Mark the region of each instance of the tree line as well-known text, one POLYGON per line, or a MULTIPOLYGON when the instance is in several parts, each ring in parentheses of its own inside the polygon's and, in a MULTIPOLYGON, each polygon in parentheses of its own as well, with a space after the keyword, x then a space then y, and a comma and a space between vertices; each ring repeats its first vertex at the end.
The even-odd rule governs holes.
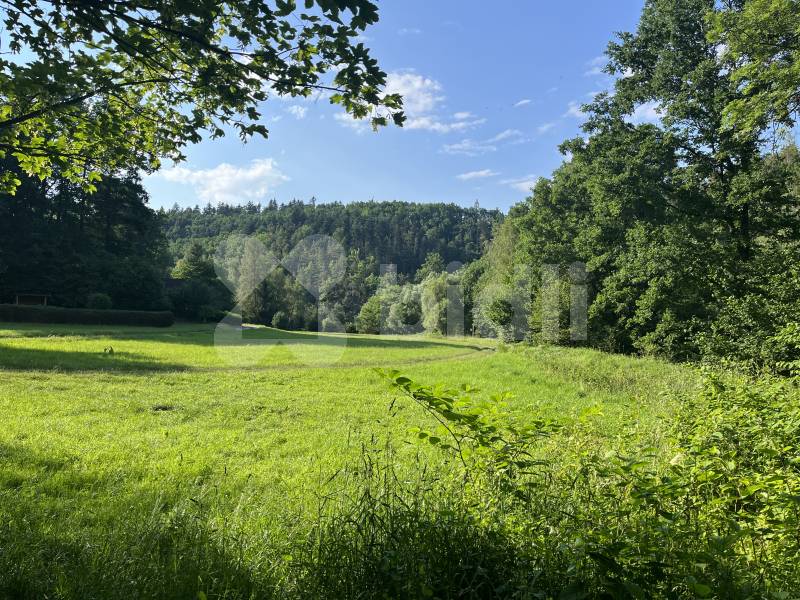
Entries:
MULTIPOLYGON (((359 327, 357 318, 362 308, 381 286, 381 265, 393 265, 396 286, 421 284, 428 274, 441 275, 447 265, 454 269, 475 262, 484 252, 496 224, 503 220, 501 211, 439 203, 419 204, 403 202, 366 202, 321 204, 297 201, 279 205, 274 200, 265 206, 251 203, 244 206, 210 206, 159 211, 171 251, 178 262, 172 276, 185 282, 173 295, 173 304, 181 316, 200 317, 214 315, 236 303, 247 321, 288 329, 324 330, 339 326, 349 332, 378 330, 373 320, 359 327), (214 269, 214 255, 227 239, 239 235, 255 236, 276 259, 287 257, 302 247, 304 255, 304 270, 317 272, 315 292, 311 293, 295 275, 280 267, 269 269, 255 290, 236 281, 227 281, 231 295, 226 301, 214 269), (326 247, 329 239, 340 244, 343 250, 341 270, 332 269, 326 247)), ((409 330, 410 325, 396 327, 398 332, 409 330)))
POLYGON ((79 185, 57 174, 42 179, 27 176, 7 160, 0 165, 4 172, 14 174, 19 183, 15 194, 0 194, 0 302, 12 302, 17 294, 33 293, 47 295, 50 304, 68 307, 88 307, 151 310, 163 310, 169 307, 164 294, 164 277, 170 262, 160 216, 147 206, 148 197, 136 174, 109 176, 98 182, 94 193, 89 193, 79 185))
MULTIPOLYGON (((539 180, 529 198, 512 208, 485 257, 479 287, 492 291, 481 295, 476 316, 499 335, 507 334, 513 296, 520 287, 529 286, 529 328, 534 339, 542 335, 544 297, 552 291, 542 274, 555 266, 564 275, 571 264, 584 262, 587 271, 589 344, 610 351, 654 354, 676 359, 696 359, 709 356, 759 363, 781 360, 780 335, 800 313, 800 159, 792 131, 799 90, 796 72, 798 45, 794 33, 800 20, 796 3, 762 1, 714 3, 710 0, 651 0, 646 3, 636 32, 622 34, 608 46, 606 72, 616 78, 612 91, 598 95, 585 109, 583 134, 560 145, 565 161, 550 177, 539 180), (661 118, 646 124, 634 118, 637 107, 648 104, 661 118)), ((569 306, 566 277, 561 277, 558 338, 568 344, 569 306)))
POLYGON ((431 252, 437 253, 447 262, 470 262, 482 255, 487 241, 491 239, 493 225, 503 217, 500 211, 441 203, 419 204, 395 201, 389 202, 318 203, 313 199, 308 202, 296 200, 280 205, 274 200, 263 206, 252 202, 242 206, 221 205, 189 208, 174 207, 162 212, 166 236, 175 255, 180 257, 189 242, 198 241, 211 249, 226 234, 237 233, 248 235, 260 234, 274 254, 284 255, 309 235, 319 234, 331 236, 348 249, 358 251, 362 257, 372 256, 378 264, 396 264, 399 272, 413 275, 431 252))
POLYGON ((51 304, 72 307, 172 310, 179 317, 200 320, 216 320, 225 311, 237 308, 247 321, 288 329, 315 330, 336 323, 349 331, 357 331, 356 316, 379 286, 381 264, 394 264, 399 284, 415 280, 418 271, 439 273, 447 263, 471 263, 481 256, 503 214, 496 210, 441 204, 359 202, 348 204, 293 201, 287 204, 200 207, 152 210, 148 205, 149 199, 136 174, 106 175, 91 193, 57 172, 43 179, 28 176, 8 160, 5 165, 20 183, 14 194, 4 194, 0 203, 0 302, 10 302, 20 293, 47 294, 51 304), (305 274, 316 271, 314 294, 282 266, 268 270, 256 288, 242 295, 238 281, 222 282, 214 265, 215 252, 233 235, 254 236, 279 260, 303 249, 305 274), (329 256, 324 251, 325 238, 342 245, 342 267, 333 278, 329 256), (319 315, 319 304, 325 305, 326 314, 319 315))
MULTIPOLYGON (((129 3, 100 3, 114 36, 93 41, 95 23, 71 7, 29 13, 9 2, 7 23, 15 48, 32 47, 48 67, 0 61, 4 73, 0 93, 8 102, 0 113, 1 209, 0 292, 5 300, 18 291, 49 292, 57 303, 75 307, 90 303, 136 308, 172 308, 185 317, 207 319, 236 304, 252 321, 290 328, 315 328, 327 317, 351 329, 374 330, 377 304, 399 331, 420 322, 426 331, 443 331, 440 316, 449 309, 442 290, 455 283, 463 288, 464 330, 515 339, 522 328, 531 340, 542 339, 545 306, 557 305, 555 340, 569 344, 569 278, 544 276, 585 264, 588 344, 608 350, 656 354, 679 360, 713 356, 760 362, 779 360, 781 335, 800 314, 798 206, 798 156, 793 130, 800 99, 798 3, 775 0, 647 0, 636 31, 621 33, 608 45, 606 70, 614 87, 584 106, 583 134, 560 144, 565 162, 502 220, 499 212, 440 204, 375 203, 322 204, 298 202, 151 211, 138 179, 124 170, 157 168, 158 157, 174 155, 204 127, 214 132, 247 107, 232 96, 270 81, 280 94, 309 95, 322 84, 316 59, 354 67, 337 70, 332 98, 353 114, 385 125, 384 108, 402 124, 399 99, 378 94, 386 78, 363 47, 343 42, 377 18, 371 2, 346 2, 351 24, 336 33, 314 19, 300 35, 324 41, 324 46, 291 49, 292 61, 274 54, 270 34, 247 8, 227 24, 254 44, 238 54, 193 30, 193 9, 186 7, 168 16, 182 27, 164 30, 158 14, 128 16, 129 3), (345 279, 323 282, 317 290, 332 313, 320 316, 315 298, 284 269, 274 269, 259 288, 243 296, 220 281, 211 264, 216 248, 233 233, 255 235, 280 258, 312 234, 326 234, 347 249, 345 279), (192 94, 226 81, 233 95, 209 95, 193 115, 176 117, 175 127, 157 134, 145 123, 169 121, 172 94, 187 92, 181 81, 146 84, 116 80, 124 73, 168 74, 171 67, 131 51, 126 23, 150 34, 147 42, 173 48, 177 57, 196 58, 209 69, 192 94), (58 57, 59 43, 46 36, 51 23, 59 23, 70 45, 88 41, 108 45, 107 54, 86 54, 83 69, 104 80, 82 95, 83 79, 58 57), (150 137, 125 165, 125 127, 150 137), (126 91, 147 88, 151 103, 139 107, 126 91), (382 278, 379 264, 396 263, 397 278, 382 278), (527 312, 523 328, 515 311, 519 305, 527 312), (58 74, 61 87, 45 84, 58 74), (660 116, 643 123, 642 113, 660 116)), ((326 19, 341 22, 340 8, 321 2, 326 19)), ((289 4, 268 19, 280 22, 293 11, 289 4)), ((265 133, 242 121, 242 135, 265 133)))

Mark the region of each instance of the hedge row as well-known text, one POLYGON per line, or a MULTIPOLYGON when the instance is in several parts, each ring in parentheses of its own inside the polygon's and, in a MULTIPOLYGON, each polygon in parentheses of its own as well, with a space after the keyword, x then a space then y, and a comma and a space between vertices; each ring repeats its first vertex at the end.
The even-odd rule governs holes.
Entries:
POLYGON ((80 309, 44 306, 35 306, 0 304, 0 322, 24 322, 58 324, 113 325, 168 327, 174 323, 174 315, 168 311, 139 311, 117 310, 80 309))

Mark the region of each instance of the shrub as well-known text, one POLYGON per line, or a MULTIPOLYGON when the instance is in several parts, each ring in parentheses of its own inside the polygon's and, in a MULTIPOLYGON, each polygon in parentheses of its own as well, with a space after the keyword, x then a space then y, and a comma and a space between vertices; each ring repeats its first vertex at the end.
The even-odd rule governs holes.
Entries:
POLYGON ((119 325, 169 327, 174 323, 174 315, 168 311, 136 311, 114 310, 78 309, 47 306, 28 306, 4 304, 0 304, 0 321, 60 324, 107 325, 119 325))
POLYGON ((178 316, 189 319, 202 319, 201 311, 203 307, 211 304, 212 294, 210 286, 205 282, 194 280, 189 280, 184 282, 176 288, 170 291, 169 295, 174 311, 178 316))
POLYGON ((277 311, 273 316, 271 323, 272 327, 279 329, 289 329, 291 325, 289 317, 286 312, 282 311, 277 311))
POLYGON ((112 300, 107 294, 101 293, 93 293, 88 296, 86 306, 88 309, 103 310, 110 310, 112 307, 112 300))
POLYGON ((203 305, 199 307, 196 315, 199 320, 204 323, 220 321, 226 316, 226 312, 210 305, 203 305))
POLYGON ((380 332, 382 311, 380 299, 376 294, 368 299, 361 309, 356 319, 356 325, 358 333, 367 334, 376 334, 380 332))
POLYGON ((182 318, 206 322, 220 319, 224 317, 225 312, 233 306, 231 295, 220 280, 193 280, 179 280, 174 288, 169 291, 169 298, 172 309, 176 315, 182 318))

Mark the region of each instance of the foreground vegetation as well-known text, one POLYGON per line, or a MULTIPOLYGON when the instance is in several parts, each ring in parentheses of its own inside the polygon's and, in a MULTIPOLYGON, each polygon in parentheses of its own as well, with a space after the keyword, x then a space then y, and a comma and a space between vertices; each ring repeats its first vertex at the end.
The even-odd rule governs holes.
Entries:
POLYGON ((8 325, 0 328, 0 408, 4 416, 0 449, 0 595, 7 597, 104 598, 114 596, 171 598, 596 597, 788 597, 799 588, 800 392, 792 379, 747 379, 657 361, 554 347, 508 347, 468 338, 320 336, 256 328, 245 332, 251 339, 292 341, 298 345, 270 347, 257 364, 231 365, 214 349, 212 326, 182 325, 160 330, 97 326, 8 325), (347 345, 338 360, 309 365, 296 358, 326 353, 342 339, 347 345), (431 388, 415 382, 442 382, 431 388))
MULTIPOLYGON (((4 423, 0 437, 0 549, 0 589, 5 596, 78 598, 118 596, 173 597, 334 596, 346 587, 367 585, 368 569, 404 569, 423 557, 440 547, 442 527, 462 550, 483 554, 482 542, 491 542, 498 512, 484 523, 466 521, 461 468, 429 443, 418 447, 411 427, 433 428, 436 422, 393 393, 372 366, 397 366, 419 381, 441 381, 453 387, 466 380, 488 391, 511 391, 508 411, 523 422, 556 419, 563 427, 536 450, 567 472, 588 448, 597 453, 642 445, 666 460, 674 455, 669 433, 679 404, 668 391, 693 389, 697 380, 689 369, 652 360, 605 355, 593 351, 550 348, 509 351, 475 340, 353 336, 339 362, 319 368, 300 364, 286 348, 275 350, 258 366, 239 368, 226 363, 214 351, 210 326, 184 325, 162 330, 128 328, 8 325, 2 329, 0 394, 4 423), (380 556, 365 553, 356 536, 366 532, 358 519, 372 520, 365 502, 392 480, 392 496, 420 502, 414 519, 433 520, 428 529, 415 526, 410 514, 398 515, 397 526, 414 528, 419 534, 390 538, 410 543, 380 556), (448 494, 414 493, 413 486, 446 486, 448 494), (342 560, 379 560, 354 570, 343 569, 342 560)), ((431 587, 445 575, 438 570, 391 573, 396 583, 376 578, 363 591, 374 597, 418 580, 431 587)), ((496 556, 486 556, 504 569, 518 569, 518 550, 496 538, 496 556)), ((480 565, 457 561, 446 569, 463 578, 480 565)), ((260 330, 247 334, 275 338, 275 330, 260 330)), ((438 587, 438 596, 457 595, 438 587)), ((451 560, 454 555, 445 553, 435 560, 451 560)), ((422 587, 407 594, 425 596, 422 587)))

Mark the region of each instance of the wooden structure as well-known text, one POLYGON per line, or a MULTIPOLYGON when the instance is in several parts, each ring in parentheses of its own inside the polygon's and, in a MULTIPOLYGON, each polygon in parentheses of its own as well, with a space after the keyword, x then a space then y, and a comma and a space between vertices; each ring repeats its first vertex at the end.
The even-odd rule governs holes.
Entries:
POLYGON ((36 305, 47 306, 49 295, 45 294, 27 293, 17 293, 15 296, 15 300, 14 304, 19 305, 36 305))

